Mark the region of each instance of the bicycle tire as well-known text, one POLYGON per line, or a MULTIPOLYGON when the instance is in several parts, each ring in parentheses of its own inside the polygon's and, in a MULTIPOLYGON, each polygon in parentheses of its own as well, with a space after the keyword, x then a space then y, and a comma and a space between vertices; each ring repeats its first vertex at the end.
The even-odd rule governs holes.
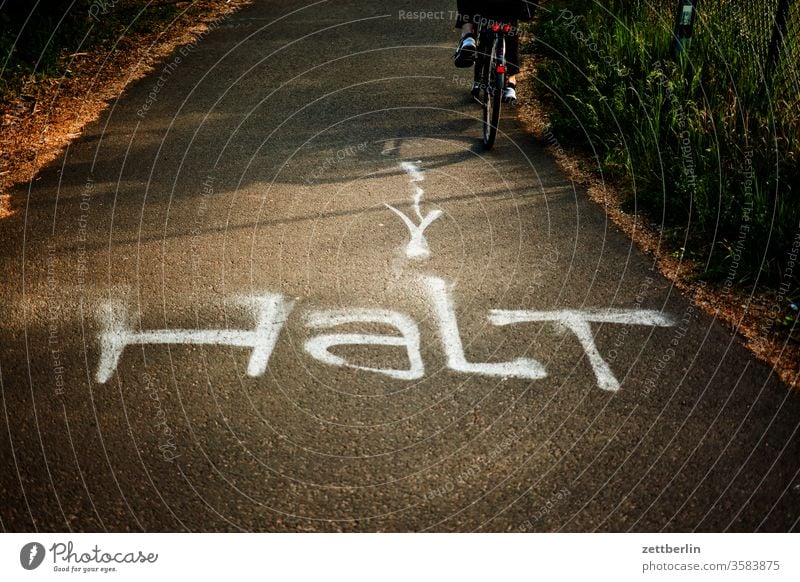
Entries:
POLYGON ((496 44, 493 44, 491 55, 487 66, 488 74, 486 77, 493 77, 491 82, 485 84, 483 104, 483 113, 482 117, 483 127, 483 149, 490 150, 495 142, 499 123, 502 97, 502 93, 504 85, 504 73, 496 72, 497 65, 496 60, 496 44))

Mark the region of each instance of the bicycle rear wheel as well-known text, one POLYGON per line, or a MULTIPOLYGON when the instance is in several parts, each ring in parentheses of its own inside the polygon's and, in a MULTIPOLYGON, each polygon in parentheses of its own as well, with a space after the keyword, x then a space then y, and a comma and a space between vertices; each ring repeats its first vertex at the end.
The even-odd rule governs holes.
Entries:
POLYGON ((484 97, 482 100, 483 112, 482 120, 483 130, 483 147, 487 150, 492 148, 496 138, 500 116, 502 93, 504 86, 504 73, 497 71, 497 40, 492 45, 491 53, 486 72, 483 85, 484 97))

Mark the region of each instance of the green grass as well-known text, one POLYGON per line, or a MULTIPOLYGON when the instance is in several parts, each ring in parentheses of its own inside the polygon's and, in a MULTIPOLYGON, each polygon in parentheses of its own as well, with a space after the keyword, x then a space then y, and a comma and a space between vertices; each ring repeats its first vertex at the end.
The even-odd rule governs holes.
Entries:
POLYGON ((577 1, 548 1, 532 26, 535 41, 527 46, 537 57, 539 92, 550 113, 551 131, 563 145, 589 148, 598 158, 598 169, 605 177, 628 183, 631 194, 627 205, 646 212, 662 229, 672 243, 707 268, 699 276, 721 284, 785 286, 797 297, 800 268, 787 270, 793 239, 800 230, 800 123, 798 112, 800 88, 789 74, 797 69, 797 47, 789 47, 772 85, 763 83, 756 56, 748 49, 754 24, 745 16, 733 20, 707 11, 725 6, 720 2, 700 2, 700 14, 686 58, 676 59, 671 50, 674 7, 672 2, 577 1))

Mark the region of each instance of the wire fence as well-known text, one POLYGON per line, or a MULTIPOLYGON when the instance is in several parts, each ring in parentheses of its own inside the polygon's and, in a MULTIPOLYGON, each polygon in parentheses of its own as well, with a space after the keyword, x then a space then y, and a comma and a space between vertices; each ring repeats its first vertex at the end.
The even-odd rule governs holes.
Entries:
MULTIPOLYGON (((688 4, 694 11, 693 43, 697 50, 710 51, 726 58, 732 78, 751 85, 759 85, 773 98, 785 100, 796 104, 800 98, 800 4, 797 0, 651 0, 648 5, 662 14, 673 14, 677 33, 680 29, 679 22, 688 4)), ((691 60, 693 47, 691 43, 685 46, 691 60)))
POLYGON ((534 28, 537 79, 550 124, 549 130, 564 145, 590 146, 604 176, 619 176, 636 183, 631 203, 664 225, 665 232, 678 232, 682 250, 707 265, 707 277, 728 276, 733 264, 739 281, 755 281, 798 286, 800 277, 785 266, 796 254, 792 247, 800 222, 800 207, 797 203, 800 168, 800 0, 551 0, 543 3, 534 28))

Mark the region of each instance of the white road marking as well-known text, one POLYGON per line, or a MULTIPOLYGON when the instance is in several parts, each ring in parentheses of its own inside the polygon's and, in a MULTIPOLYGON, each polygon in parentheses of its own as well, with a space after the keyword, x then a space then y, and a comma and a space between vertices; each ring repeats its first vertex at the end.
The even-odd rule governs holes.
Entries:
POLYGON ((104 383, 110 379, 117 367, 122 353, 127 345, 152 344, 193 344, 224 345, 253 348, 246 373, 253 377, 260 376, 266 371, 268 362, 287 317, 293 306, 293 302, 287 302, 282 294, 269 294, 244 299, 245 304, 249 306, 256 319, 256 327, 252 330, 239 330, 217 329, 202 330, 184 329, 171 329, 135 331, 131 329, 126 308, 118 302, 110 302, 103 305, 99 314, 102 330, 100 334, 101 356, 95 376, 97 382, 104 383))
POLYGON ((655 310, 606 309, 608 310, 587 310, 583 311, 571 310, 551 311, 547 312, 520 310, 490 310, 489 319, 491 323, 500 326, 529 322, 551 322, 568 329, 576 335, 588 358, 600 388, 609 391, 618 391, 620 387, 619 382, 598 350, 589 323, 604 323, 669 327, 673 325, 673 319, 655 310))
POLYGON ((416 183, 424 180, 424 175, 418 166, 419 162, 401 162, 400 166, 410 177, 410 182, 414 188, 413 205, 416 214, 420 222, 417 226, 406 214, 387 203, 386 206, 401 218, 409 231, 410 238, 405 250, 406 256, 411 259, 424 259, 430 257, 430 250, 424 232, 432 223, 442 215, 442 211, 438 209, 431 210, 427 215, 423 216, 420 207, 424 192, 416 183))
POLYGON ((419 167, 420 161, 414 162, 410 162, 404 161, 400 163, 401 170, 402 168, 406 173, 410 175, 412 184, 414 182, 424 181, 424 176, 419 167))
POLYGON ((459 331, 452 299, 445 281, 436 277, 428 276, 423 278, 439 327, 440 336, 448 362, 448 366, 455 371, 498 377, 511 377, 535 380, 545 378, 547 374, 539 362, 529 358, 519 358, 510 362, 494 363, 474 363, 468 362, 464 354, 464 350, 459 331))
POLYGON ((308 317, 307 326, 314 328, 330 328, 350 323, 376 323, 390 325, 396 328, 403 336, 346 333, 318 335, 305 341, 305 350, 315 358, 329 365, 347 367, 379 373, 400 380, 415 380, 424 377, 424 366, 420 351, 420 334, 416 323, 407 315, 393 311, 385 310, 349 309, 342 310, 314 312, 308 317), (406 370, 367 367, 352 364, 343 358, 330 353, 329 348, 339 345, 376 345, 405 347, 411 367, 406 370))
MULTIPOLYGON (((256 323, 254 330, 226 329, 169 329, 134 331, 131 327, 129 314, 124 306, 114 301, 104 304, 98 313, 101 326, 100 338, 101 353, 95 376, 98 383, 106 383, 116 370, 123 352, 128 345, 157 344, 191 344, 222 345, 252 348, 246 374, 254 378, 264 374, 283 327, 295 304, 280 294, 266 294, 242 299, 253 313, 256 323)), ((393 310, 352 308, 346 309, 309 312, 306 323, 309 328, 328 329, 347 324, 370 323, 393 326, 401 335, 357 333, 333 333, 317 335, 306 340, 304 348, 310 356, 326 364, 382 374, 394 379, 410 381, 423 378, 425 371, 420 349, 420 333, 416 322, 408 315, 393 310), (405 348, 409 362, 409 369, 381 368, 356 365, 330 352, 330 348, 341 345, 394 346, 405 348)), ((624 309, 563 310, 547 311, 493 309, 489 311, 488 320, 492 325, 501 326, 533 322, 550 323, 574 333, 589 360, 600 388, 609 391, 619 391, 620 384, 597 348, 590 324, 598 323, 668 327, 673 325, 673 318, 654 310, 624 309)), ((422 281, 432 308, 448 368, 458 372, 493 377, 502 377, 535 380, 545 378, 547 374, 540 362, 530 358, 519 358, 506 362, 469 362, 465 355, 451 291, 452 285, 435 276, 423 276, 422 281)))
MULTIPOLYGON (((281 294, 270 293, 243 299, 257 321, 254 330, 226 329, 170 329, 133 331, 125 305, 114 301, 104 304, 99 312, 101 354, 95 377, 99 383, 106 383, 115 372, 126 346, 141 344, 191 344, 224 345, 252 348, 247 370, 249 376, 256 377, 264 374, 282 329, 294 305, 281 294)), ((416 322, 408 315, 390 310, 353 308, 311 312, 305 321, 309 328, 328 329, 348 324, 369 323, 393 326, 401 335, 354 333, 331 333, 317 335, 306 340, 304 347, 309 355, 325 364, 377 373, 394 379, 410 381, 423 378, 425 370, 420 349, 420 333, 416 322), (393 346, 405 348, 409 362, 409 369, 381 368, 356 365, 329 350, 340 345, 393 346)), ((590 323, 601 323, 668 327, 674 325, 671 317, 654 310, 612 309, 540 311, 495 309, 489 311, 488 320, 492 325, 501 326, 530 322, 549 322, 574 333, 587 356, 601 390, 619 391, 620 384, 597 348, 590 323)), ((469 362, 466 358, 451 293, 452 285, 437 277, 427 275, 420 277, 433 311, 448 367, 457 372, 493 377, 506 377, 535 380, 547 377, 547 373, 537 360, 522 357, 506 362, 469 362)), ((419 224, 415 224, 407 215, 390 205, 385 205, 401 218, 409 230, 410 238, 405 251, 406 257, 416 259, 431 256, 423 231, 443 214, 436 208, 423 217, 421 206, 424 191, 417 183, 425 180, 418 162, 404 162, 399 164, 414 189, 413 205, 419 224)))

